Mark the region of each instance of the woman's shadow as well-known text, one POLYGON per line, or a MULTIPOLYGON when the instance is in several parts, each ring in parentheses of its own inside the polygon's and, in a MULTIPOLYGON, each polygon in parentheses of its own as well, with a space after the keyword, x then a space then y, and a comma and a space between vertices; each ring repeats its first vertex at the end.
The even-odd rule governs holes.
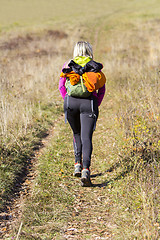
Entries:
MULTIPOLYGON (((100 173, 94 174, 91 175, 91 179, 94 179, 98 177, 106 175, 106 173, 110 173, 114 171, 116 168, 120 166, 120 163, 118 162, 114 164, 110 167, 110 168, 105 171, 100 173)), ((113 181, 113 179, 111 180, 107 180, 101 183, 96 184, 92 184, 92 187, 100 187, 98 188, 106 187, 109 183, 113 181)), ((115 178, 114 180, 116 180, 115 178)))
POLYGON ((117 175, 117 176, 110 179, 109 180, 107 179, 101 183, 96 184, 92 184, 92 187, 98 187, 100 188, 108 186, 111 182, 116 181, 122 178, 122 177, 124 178, 126 176, 135 169, 137 168, 137 172, 138 170, 138 162, 135 162, 134 158, 133 158, 135 155, 136 154, 141 157, 139 159, 143 160, 143 167, 147 166, 145 165, 149 165, 153 162, 159 162, 160 158, 160 151, 153 151, 146 149, 145 149, 139 154, 132 152, 128 155, 130 156, 125 157, 121 160, 115 163, 109 168, 105 171, 103 172, 91 175, 91 179, 102 176, 106 175, 106 173, 111 173, 117 169, 117 168, 121 168, 120 174, 119 172, 117 175))

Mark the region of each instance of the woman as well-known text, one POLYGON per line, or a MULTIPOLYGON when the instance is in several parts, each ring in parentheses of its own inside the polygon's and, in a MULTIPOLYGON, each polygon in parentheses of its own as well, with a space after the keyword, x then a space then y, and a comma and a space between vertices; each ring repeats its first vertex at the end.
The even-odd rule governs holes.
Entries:
POLYGON ((67 66, 66 63, 63 67, 62 72, 59 83, 59 88, 61 95, 64 100, 64 111, 67 119, 73 132, 73 142, 75 157, 75 163, 74 176, 81 177, 82 186, 86 187, 92 185, 90 177, 90 170, 92 149, 92 138, 93 132, 95 128, 95 124, 98 118, 98 109, 103 99, 105 92, 105 84, 96 91, 92 92, 89 96, 84 97, 70 96, 67 91, 66 78, 68 82, 68 80, 65 76, 66 73, 77 73, 82 76, 86 72, 101 72, 103 65, 94 61, 93 60, 93 54, 92 47, 89 42, 81 41, 76 43, 73 54, 73 58, 67 66))

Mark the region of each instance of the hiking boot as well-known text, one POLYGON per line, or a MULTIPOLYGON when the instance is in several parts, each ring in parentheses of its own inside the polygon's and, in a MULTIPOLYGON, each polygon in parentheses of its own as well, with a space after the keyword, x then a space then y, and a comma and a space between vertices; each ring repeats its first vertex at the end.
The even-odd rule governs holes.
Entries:
POLYGON ((92 186, 92 184, 90 178, 90 171, 88 169, 84 169, 83 168, 82 173, 81 179, 82 187, 88 187, 92 186))
POLYGON ((81 177, 82 165, 80 163, 76 163, 75 165, 74 176, 77 177, 81 177))

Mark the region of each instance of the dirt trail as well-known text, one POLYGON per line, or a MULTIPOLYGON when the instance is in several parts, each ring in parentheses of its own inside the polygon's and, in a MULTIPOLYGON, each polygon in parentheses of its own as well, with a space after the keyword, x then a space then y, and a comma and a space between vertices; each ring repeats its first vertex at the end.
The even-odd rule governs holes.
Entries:
MULTIPOLYGON (((91 188, 74 187, 75 203, 73 209, 72 216, 72 220, 68 224, 66 231, 61 235, 62 239, 89 239, 93 240, 98 239, 113 239, 112 229, 116 227, 113 220, 114 216, 114 212, 112 210, 112 206, 113 202, 110 198, 111 186, 109 183, 110 180, 115 177, 114 169, 110 170, 109 167, 105 169, 103 168, 103 164, 106 160, 104 158, 105 154, 104 152, 104 156, 99 155, 101 151, 107 151, 109 155, 112 150, 113 143, 113 128, 109 127, 104 134, 106 134, 105 145, 106 150, 102 148, 105 146, 101 146, 98 152, 96 153, 99 147, 99 139, 103 130, 103 119, 101 113, 99 120, 98 118, 97 129, 95 132, 93 137, 94 149, 91 166, 91 177, 93 185, 91 188)), ((105 123, 111 126, 111 121, 113 125, 113 119, 111 119, 111 114, 107 114, 108 118, 105 123)), ((75 186, 80 184, 80 180, 75 178, 75 186)))
MULTIPOLYGON (((104 159, 97 159, 96 150, 99 147, 96 144, 98 136, 100 135, 103 127, 103 119, 101 114, 98 120, 97 129, 93 137, 95 150, 93 154, 92 164, 91 169, 91 176, 93 187, 89 188, 82 188, 80 185, 80 178, 75 178, 72 184, 72 193, 75 197, 75 201, 71 215, 70 221, 67 224, 62 230, 62 234, 52 239, 89 239, 93 240, 98 239, 114 239, 112 233, 112 229, 116 227, 113 223, 112 219, 114 214, 112 211, 112 202, 109 197, 110 191, 110 186, 108 186, 108 174, 111 178, 112 173, 107 173, 107 171, 102 170, 100 166, 104 159)), ((60 124, 64 124, 63 121, 63 115, 54 122, 54 126, 49 132, 48 137, 43 140, 43 147, 37 152, 35 157, 33 166, 23 185, 20 193, 20 197, 16 199, 14 204, 8 213, 11 217, 3 222, 3 228, 6 228, 6 234, 0 239, 4 239, 10 236, 10 231, 13 227, 11 226, 15 225, 19 226, 23 218, 23 210, 26 198, 32 191, 32 186, 35 178, 37 174, 36 169, 36 163, 38 160, 38 158, 45 149, 50 143, 51 139, 55 139, 57 134, 60 134, 59 129, 60 124)), ((113 140, 110 138, 112 129, 108 128, 106 132, 108 139, 105 145, 110 145, 109 142, 113 140)), ((108 116, 108 122, 112 122, 108 114, 108 116)))
POLYGON ((76 196, 76 200, 73 213, 72 214, 72 222, 68 222, 68 227, 63 235, 64 238, 69 239, 86 239, 86 235, 88 239, 112 239, 112 234, 110 230, 113 226, 111 225, 110 220, 111 216, 110 209, 111 202, 103 189, 103 188, 98 189, 88 188, 90 189, 85 189, 78 192, 75 192, 76 196))
MULTIPOLYGON (((114 122, 111 113, 106 115, 105 124, 105 150, 100 141, 100 137, 103 137, 104 119, 104 115, 110 105, 110 103, 101 106, 101 108, 106 110, 101 112, 97 123, 97 128, 94 134, 93 139, 93 154, 91 166, 91 177, 93 186, 88 188, 81 187, 80 180, 79 178, 74 178, 72 183, 71 190, 75 198, 75 200, 71 214, 70 221, 68 222, 66 227, 62 229, 62 234, 58 237, 52 238, 56 240, 59 239, 88 239, 92 240, 99 239, 114 239, 113 233, 112 229, 117 227, 113 220, 114 216, 114 212, 112 210, 112 206, 113 202, 110 198, 111 190, 111 186, 109 183, 110 180, 115 177, 114 169, 106 168, 104 166, 106 159, 104 159, 106 156, 106 152, 111 155, 112 148, 114 141, 113 134, 114 122), (102 155, 101 151, 104 151, 104 155, 102 155)), ((58 127, 55 128, 58 129, 58 127)))
POLYGON ((27 169, 28 173, 24 178, 22 182, 18 185, 18 189, 15 190, 15 197, 12 198, 10 204, 8 203, 7 209, 0 214, 0 240, 8 238, 12 232, 13 227, 19 225, 19 223, 23 217, 23 210, 26 199, 26 197, 30 194, 31 194, 34 181, 37 175, 37 168, 38 158, 50 142, 50 139, 54 137, 54 130, 55 126, 54 125, 58 122, 62 120, 63 116, 60 115, 59 118, 54 121, 53 126, 53 127, 46 132, 45 136, 40 143, 39 148, 40 149, 35 152, 35 156, 30 160, 30 164, 29 169, 27 169))

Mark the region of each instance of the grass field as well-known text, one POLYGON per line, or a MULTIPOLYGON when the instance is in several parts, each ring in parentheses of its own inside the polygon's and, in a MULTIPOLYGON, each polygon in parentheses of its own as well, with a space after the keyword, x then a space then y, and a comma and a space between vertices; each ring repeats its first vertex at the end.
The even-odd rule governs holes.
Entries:
POLYGON ((41 1, 0 0, 1 5, 0 12, 0 174, 0 222, 2 222, 1 233, 4 239, 129 239, 155 240, 159 239, 160 221, 159 208, 160 204, 159 198, 160 120, 160 72, 160 37, 160 4, 158 0, 152 1, 124 0, 76 1, 41 1), (58 89, 59 76, 64 62, 72 57, 73 44, 80 39, 88 40, 93 46, 95 60, 102 62, 107 79, 107 89, 105 97, 100 109, 100 114, 93 139, 94 147, 91 171, 94 188, 82 189, 78 180, 72 177, 74 159, 72 145, 72 136, 69 126, 64 124, 63 109, 63 101, 60 96, 58 89), (39 151, 43 138, 47 136, 48 130, 52 128, 52 134, 43 150, 39 151), (25 180, 31 169, 35 169, 32 177, 25 180), (21 196, 14 205, 15 196, 21 196), (23 182, 27 187, 21 188, 23 182))
POLYGON ((126 18, 127 23, 131 18, 131 21, 144 18, 154 18, 159 17, 159 12, 160 8, 158 0, 151 1, 147 0, 140 1, 136 0, 130 1, 125 0, 121 1, 121 5, 118 0, 102 0, 98 2, 94 0, 92 2, 83 0, 79 4, 79 1, 70 0, 66 3, 61 0, 57 2, 55 0, 47 1, 41 0, 39 1, 35 0, 31 1, 31 0, 24 1, 16 0, 1 0, 0 19, 0 27, 1 31, 11 30, 22 29, 25 27, 37 29, 41 27, 56 26, 58 25, 58 27, 62 24, 70 26, 78 26, 80 22, 85 25, 89 23, 91 27, 92 26, 97 25, 99 21, 102 22, 113 21, 118 21, 126 18))

